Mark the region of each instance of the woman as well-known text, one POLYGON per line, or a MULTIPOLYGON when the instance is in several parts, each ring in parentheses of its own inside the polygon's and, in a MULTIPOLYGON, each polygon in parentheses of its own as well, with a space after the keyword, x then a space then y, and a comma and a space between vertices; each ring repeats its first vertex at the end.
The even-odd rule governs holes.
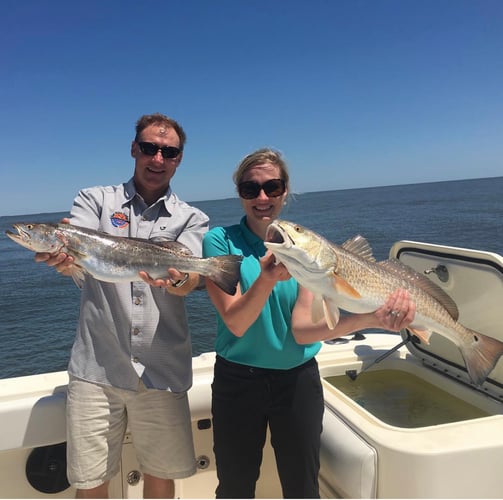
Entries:
POLYGON ((334 330, 329 330, 324 320, 316 324, 311 323, 310 305, 313 299, 312 293, 297 284, 282 264, 275 265, 274 256, 265 250, 264 242, 267 226, 278 217, 288 195, 289 177, 287 166, 280 153, 270 149, 261 149, 245 157, 238 166, 233 176, 245 214, 240 223, 229 227, 216 227, 206 234, 203 243, 203 256, 235 254, 244 256, 241 267, 241 281, 234 297, 224 293, 210 281, 206 280, 207 291, 217 311, 216 359, 212 395, 214 446, 219 483, 216 490, 217 498, 254 498, 268 425, 284 498, 319 498, 318 478, 320 442, 324 404, 321 382, 315 356, 321 347, 320 340, 342 336, 361 329, 375 327, 398 331, 408 325, 414 317, 415 307, 405 290, 397 290, 382 308, 373 313, 342 317, 334 330), (388 312, 392 310, 400 314, 391 316, 388 312))

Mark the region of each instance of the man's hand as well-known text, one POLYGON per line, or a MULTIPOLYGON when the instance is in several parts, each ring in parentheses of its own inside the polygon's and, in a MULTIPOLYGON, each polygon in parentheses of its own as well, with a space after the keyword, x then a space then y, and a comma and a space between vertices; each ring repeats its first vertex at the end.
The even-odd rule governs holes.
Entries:
POLYGON ((169 277, 164 279, 159 278, 155 279, 149 276, 147 272, 143 271, 139 271, 139 276, 152 287, 163 288, 174 295, 181 296, 185 296, 196 287, 199 282, 199 275, 196 273, 187 273, 181 272, 174 268, 168 268, 169 277))
MULTIPOLYGON (((54 267, 56 271, 66 276, 71 276, 74 270, 73 267, 74 262, 74 258, 63 252, 54 253, 54 254, 44 252, 35 253, 35 262, 45 262, 49 266, 54 267)), ((64 224, 68 224, 71 220, 67 218, 63 218, 60 223, 64 224)))

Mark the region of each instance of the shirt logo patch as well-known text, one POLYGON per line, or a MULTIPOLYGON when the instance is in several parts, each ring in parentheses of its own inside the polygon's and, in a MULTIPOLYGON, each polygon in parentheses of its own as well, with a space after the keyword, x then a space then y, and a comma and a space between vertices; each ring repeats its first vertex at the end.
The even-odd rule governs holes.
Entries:
POLYGON ((111 222, 114 227, 122 228, 126 228, 129 224, 128 216, 124 213, 122 212, 114 212, 111 216, 110 218, 111 222))

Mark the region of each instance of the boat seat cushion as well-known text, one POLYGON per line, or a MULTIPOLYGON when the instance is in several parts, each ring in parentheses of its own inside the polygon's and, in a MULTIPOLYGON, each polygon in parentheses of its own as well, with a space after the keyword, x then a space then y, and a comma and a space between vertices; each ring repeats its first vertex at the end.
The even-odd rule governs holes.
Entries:
POLYGON ((325 407, 323 426, 321 452, 320 489, 324 495, 346 498, 376 498, 377 480, 377 451, 364 440, 329 408, 325 407))

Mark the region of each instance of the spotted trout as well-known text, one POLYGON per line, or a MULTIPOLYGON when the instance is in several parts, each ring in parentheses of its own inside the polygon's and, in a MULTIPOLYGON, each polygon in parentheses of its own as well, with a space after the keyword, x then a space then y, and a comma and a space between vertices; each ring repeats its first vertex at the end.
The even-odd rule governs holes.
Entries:
POLYGON ((433 331, 452 341, 460 350, 470 377, 476 385, 481 385, 493 369, 503 352, 503 342, 470 329, 458 322, 459 313, 455 302, 438 286, 425 276, 395 259, 377 262, 366 239, 359 235, 338 246, 312 231, 297 224, 282 220, 277 220, 268 226, 264 245, 275 255, 276 260, 284 264, 292 276, 303 286, 313 293, 312 319, 316 322, 325 317, 328 326, 333 330, 339 319, 339 308, 354 313, 372 312, 382 306, 392 292, 399 288, 407 289, 416 305, 416 316, 408 329, 427 344, 433 331))
POLYGON ((73 257, 76 267, 76 271, 73 277, 77 283, 82 283, 86 273, 101 281, 108 282, 124 282, 141 281, 139 271, 145 271, 154 279, 169 277, 167 268, 174 268, 181 272, 196 273, 207 277, 228 294, 235 294, 240 275, 240 264, 243 257, 234 255, 205 258, 194 257, 186 246, 178 242, 158 241, 115 236, 102 232, 67 224, 35 223, 14 223, 13 228, 18 232, 5 231, 8 237, 25 248, 37 252, 63 252, 73 257))

